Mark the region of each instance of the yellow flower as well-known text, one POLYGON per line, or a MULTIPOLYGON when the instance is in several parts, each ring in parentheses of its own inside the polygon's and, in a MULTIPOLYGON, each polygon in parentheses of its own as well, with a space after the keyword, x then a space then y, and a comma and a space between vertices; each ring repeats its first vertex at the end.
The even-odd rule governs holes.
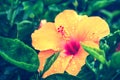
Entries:
POLYGON ((70 74, 75 75, 77 75, 81 68, 85 63, 85 59, 88 54, 84 51, 80 43, 82 42, 83 43, 90 46, 94 47, 98 47, 99 43, 99 40, 103 37, 109 34, 109 29, 108 25, 102 18, 95 16, 94 17, 80 16, 73 10, 64 10, 64 11, 57 15, 54 23, 50 22, 48 22, 41 27, 40 29, 36 30, 35 31, 32 35, 32 45, 33 45, 35 49, 40 50, 39 56, 40 62, 40 66, 39 70, 42 70, 44 66, 45 60, 57 51, 61 51, 60 55, 58 57, 51 67, 43 76, 44 77, 56 73, 62 73, 65 71, 66 71, 70 74))

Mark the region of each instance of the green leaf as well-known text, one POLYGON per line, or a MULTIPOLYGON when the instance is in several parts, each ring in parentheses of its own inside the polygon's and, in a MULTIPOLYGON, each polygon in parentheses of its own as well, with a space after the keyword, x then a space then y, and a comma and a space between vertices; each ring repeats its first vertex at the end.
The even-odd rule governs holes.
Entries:
POLYGON ((38 3, 33 6, 34 14, 36 15, 40 15, 42 13, 44 9, 44 5, 42 1, 40 0, 39 0, 35 3, 38 3))
POLYGON ((25 15, 24 15, 23 19, 27 19, 29 17, 33 19, 33 17, 34 19, 36 15, 36 17, 40 16, 43 11, 44 7, 43 1, 39 0, 37 1, 32 2, 28 1, 25 1, 22 3, 24 11, 25 11, 25 15))
POLYGON ((62 1, 63 0, 43 0, 45 5, 46 3, 48 5, 58 3, 62 1))
POLYGON ((88 68, 87 64, 86 66, 85 64, 81 69, 79 73, 77 75, 80 79, 78 80, 95 80, 96 78, 96 76, 94 72, 90 70, 92 69, 88 68), (89 76, 89 77, 88 78, 88 76, 89 76))
POLYGON ((79 77, 67 74, 54 74, 52 75, 51 75, 44 79, 45 80, 81 80, 79 77))
POLYGON ((100 40, 100 49, 104 50, 106 54, 104 55, 106 55, 106 59, 109 60, 114 52, 115 52, 119 42, 120 42, 120 30, 115 31, 114 33, 112 33, 100 40))
POLYGON ((29 71, 34 72, 35 70, 36 72, 39 66, 39 60, 36 52, 31 48, 19 40, 17 39, 13 39, 0 37, 0 42, 1 40, 0 47, 0 56, 4 59, 12 64, 16 65, 16 66, 26 70, 29 71))
POLYGON ((31 6, 32 4, 28 1, 24 1, 23 3, 22 1, 23 8, 24 10, 28 10, 31 6))
POLYGON ((90 10, 95 10, 93 11, 98 10, 105 7, 109 5, 113 2, 115 2, 113 0, 109 1, 103 0, 99 1, 95 1, 97 2, 93 1, 95 3, 91 3, 94 4, 90 6, 90 10))
POLYGON ((101 63, 106 64, 106 60, 104 56, 105 56, 105 54, 103 50, 98 49, 90 47, 86 45, 82 44, 82 46, 84 49, 86 51, 95 58, 101 62, 101 63))
POLYGON ((96 71, 94 64, 95 66, 95 62, 93 61, 95 61, 93 57, 94 56, 88 55, 86 59, 86 64, 89 69, 93 72, 94 72, 95 75, 97 73, 97 69, 96 71))
POLYGON ((116 69, 120 69, 120 51, 118 52, 116 52, 112 55, 110 63, 110 66, 116 69))
POLYGON ((29 1, 24 1, 23 3, 22 1, 23 9, 25 13, 23 17, 23 19, 27 19, 30 15, 31 14, 34 12, 33 9, 33 3, 29 1))
POLYGON ((101 40, 100 45, 99 47, 101 47, 99 48, 105 51, 106 54, 110 48, 108 44, 106 43, 108 42, 102 42, 101 40))
POLYGON ((42 73, 43 74, 48 70, 55 61, 59 55, 60 52, 56 52, 58 53, 55 53, 51 56, 48 58, 47 59, 43 70, 42 73))
POLYGON ((18 23, 17 24, 17 38, 24 42, 28 44, 31 44, 31 34, 34 30, 33 23, 31 21, 27 20, 24 20, 18 23))

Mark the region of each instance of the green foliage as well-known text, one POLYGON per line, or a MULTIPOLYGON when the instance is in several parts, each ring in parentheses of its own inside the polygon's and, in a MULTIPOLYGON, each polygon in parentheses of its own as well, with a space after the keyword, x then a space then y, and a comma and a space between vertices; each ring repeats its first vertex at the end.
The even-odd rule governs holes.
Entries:
POLYGON ((88 5, 92 5, 88 7, 87 14, 91 15, 92 13, 93 12, 97 10, 99 10, 109 5, 115 1, 111 0, 108 0, 110 1, 104 0, 99 0, 95 1, 97 0, 91 0, 93 1, 88 1, 88 5))
POLYGON ((89 57, 88 55, 86 59, 86 63, 81 69, 81 70, 77 75, 80 79, 81 80, 92 80, 96 78, 96 75, 97 71, 94 65, 95 64, 94 59, 93 57, 89 55, 89 57), (88 76, 89 76, 89 77, 88 78, 88 76))
POLYGON ((48 5, 58 3, 62 1, 63 0, 43 0, 44 4, 48 5))
POLYGON ((0 37, 0 42, 1 40, 0 47, 0 56, 6 60, 6 61, 10 62, 10 63, 15 65, 23 69, 30 71, 37 71, 37 70, 39 66, 39 62, 37 54, 33 49, 26 45, 22 42, 16 39, 12 39, 0 37))
POLYGON ((80 78, 78 77, 67 74, 54 74, 50 76, 49 76, 43 80, 80 80, 80 78))
POLYGON ((17 24, 17 31, 16 29, 17 33, 16 38, 20 39, 21 41, 25 42, 25 43, 30 45, 31 41, 31 34, 34 30, 33 23, 32 22, 28 20, 23 20, 25 21, 22 21, 18 23, 17 24))
POLYGON ((113 53, 117 51, 116 50, 118 46, 118 45, 120 42, 120 30, 119 30, 115 31, 115 32, 110 34, 102 39, 101 38, 100 44, 100 48, 106 52, 106 54, 105 55, 107 60, 109 60, 110 59, 112 54, 115 54, 113 53))
POLYGON ((25 12, 26 13, 23 18, 26 19, 27 17, 34 18, 35 16, 39 16, 43 11, 43 7, 44 5, 42 1, 40 0, 36 1, 35 3, 28 1, 26 1, 22 3, 23 7, 23 9, 25 12))
POLYGON ((112 55, 110 64, 111 66, 112 67, 116 69, 120 69, 120 59, 119 61, 120 57, 120 51, 118 52, 117 52, 112 55))

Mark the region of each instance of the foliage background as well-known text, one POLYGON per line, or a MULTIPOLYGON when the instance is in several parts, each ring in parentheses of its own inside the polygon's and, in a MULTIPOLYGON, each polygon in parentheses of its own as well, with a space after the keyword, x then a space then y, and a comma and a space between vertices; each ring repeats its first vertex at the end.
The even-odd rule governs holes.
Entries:
MULTIPOLYGON (((99 16, 106 20, 108 22, 110 29, 111 33, 114 33, 115 31, 120 29, 120 1, 118 0, 1 0, 0 3, 0 36, 13 39, 18 39, 26 44, 32 48, 31 41, 31 33, 36 29, 38 29, 40 21, 43 19, 45 19, 48 21, 54 21, 55 16, 60 12, 66 9, 71 9, 75 10, 81 15, 95 16, 99 16)), ((0 80, 35 80, 30 77, 34 75, 38 72, 30 72, 17 67, 12 64, 11 64, 5 60, 0 56, 0 80)))

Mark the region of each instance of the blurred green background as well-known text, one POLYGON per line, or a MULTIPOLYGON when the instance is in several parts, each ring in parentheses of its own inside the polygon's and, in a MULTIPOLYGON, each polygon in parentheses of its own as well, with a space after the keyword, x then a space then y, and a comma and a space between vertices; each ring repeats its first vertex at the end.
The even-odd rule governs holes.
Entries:
MULTIPOLYGON (((43 19, 45 19, 48 21, 54 21, 55 16, 62 11, 66 9, 72 9, 76 11, 79 15, 98 16, 99 16, 106 20, 109 25, 111 33, 115 32, 115 31, 120 29, 120 0, 1 0, 0 3, 0 36, 9 38, 13 39, 17 39, 16 38, 22 41, 31 47, 31 33, 36 29, 38 29, 40 21, 43 19)), ((33 72, 28 72, 17 67, 7 62, 2 58, 0 56, 0 80, 29 80, 32 75, 36 73, 33 72)))

